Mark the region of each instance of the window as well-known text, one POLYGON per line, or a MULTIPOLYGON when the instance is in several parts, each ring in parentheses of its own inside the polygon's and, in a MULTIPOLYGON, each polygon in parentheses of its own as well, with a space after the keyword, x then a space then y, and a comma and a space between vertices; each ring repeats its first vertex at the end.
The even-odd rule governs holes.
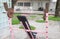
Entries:
POLYGON ((23 3, 19 2, 18 5, 19 6, 23 6, 23 3))
POLYGON ((18 6, 30 6, 30 3, 28 2, 18 2, 18 6))
POLYGON ((30 3, 24 3, 24 6, 30 6, 30 3))

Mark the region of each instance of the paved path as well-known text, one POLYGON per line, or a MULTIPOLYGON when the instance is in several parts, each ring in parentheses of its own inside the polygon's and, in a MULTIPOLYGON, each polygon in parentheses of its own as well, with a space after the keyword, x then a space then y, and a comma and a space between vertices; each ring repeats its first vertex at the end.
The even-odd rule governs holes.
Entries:
MULTIPOLYGON (((60 23, 59 25, 60 22, 49 21, 49 26, 48 30, 49 34, 47 35, 49 35, 49 39, 60 39, 60 23)), ((29 20, 29 24, 35 26, 36 28, 36 30, 45 31, 45 23, 38 23, 34 21, 29 20)), ((21 30, 14 30, 15 38, 16 39, 25 39, 27 36, 26 32, 21 30)), ((45 39, 45 35, 40 33, 39 33, 36 35, 42 38, 40 39, 45 39)), ((15 25, 13 26, 19 28, 20 24, 19 25, 15 25)), ((7 39, 8 39, 8 38, 7 37, 7 39)), ((10 39, 11 39, 11 38, 10 37, 10 39)))
MULTIPOLYGON (((48 28, 49 26, 48 30, 49 34, 49 38, 54 39, 60 39, 60 26, 59 22, 49 21, 49 25, 48 28)), ((37 23, 33 21, 30 21, 30 25, 34 25, 36 28, 36 30, 45 31, 45 23, 37 23)), ((42 35, 42 36, 40 35, 41 37, 45 37, 42 35)), ((39 35, 39 34, 38 33, 38 35, 39 35)))

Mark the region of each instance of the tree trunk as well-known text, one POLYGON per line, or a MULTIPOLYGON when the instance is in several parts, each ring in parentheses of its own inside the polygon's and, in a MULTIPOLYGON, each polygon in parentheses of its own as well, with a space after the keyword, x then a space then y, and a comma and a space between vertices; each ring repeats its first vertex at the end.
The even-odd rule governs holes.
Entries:
POLYGON ((60 17, 60 0, 57 0, 56 6, 55 17, 60 17))
POLYGON ((12 0, 12 8, 14 8, 15 3, 16 5, 17 0, 12 0))

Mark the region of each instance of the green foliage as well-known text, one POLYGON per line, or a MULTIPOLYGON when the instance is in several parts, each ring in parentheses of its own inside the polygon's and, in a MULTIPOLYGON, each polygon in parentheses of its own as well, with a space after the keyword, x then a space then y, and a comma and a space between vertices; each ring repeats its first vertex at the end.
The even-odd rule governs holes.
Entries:
MULTIPOLYGON (((31 26, 30 25, 31 30, 35 30, 36 28, 37 27, 31 26)), ((24 29, 24 27, 22 26, 18 27, 21 29, 24 29)))
POLYGON ((58 21, 60 21, 60 17, 49 16, 49 20, 58 21))
POLYGON ((30 16, 31 18, 35 18, 37 16, 30 16))
POLYGON ((13 25, 18 24, 21 22, 17 19, 12 19, 12 23, 13 25))
POLYGON ((17 19, 17 16, 20 16, 20 14, 14 14, 14 17, 12 19, 12 23, 13 25, 18 24, 21 22, 17 19))
POLYGON ((36 22, 40 23, 44 23, 46 21, 42 20, 36 20, 36 22))

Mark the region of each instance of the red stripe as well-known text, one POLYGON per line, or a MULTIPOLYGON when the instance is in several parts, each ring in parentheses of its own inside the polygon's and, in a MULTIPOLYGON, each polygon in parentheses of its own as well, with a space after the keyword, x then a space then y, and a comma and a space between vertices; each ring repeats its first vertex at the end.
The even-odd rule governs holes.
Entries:
POLYGON ((46 13, 46 39, 48 39, 48 13, 46 13))
POLYGON ((10 31, 11 35, 11 39, 15 39, 14 38, 13 28, 11 22, 11 18, 8 19, 9 23, 10 31))

